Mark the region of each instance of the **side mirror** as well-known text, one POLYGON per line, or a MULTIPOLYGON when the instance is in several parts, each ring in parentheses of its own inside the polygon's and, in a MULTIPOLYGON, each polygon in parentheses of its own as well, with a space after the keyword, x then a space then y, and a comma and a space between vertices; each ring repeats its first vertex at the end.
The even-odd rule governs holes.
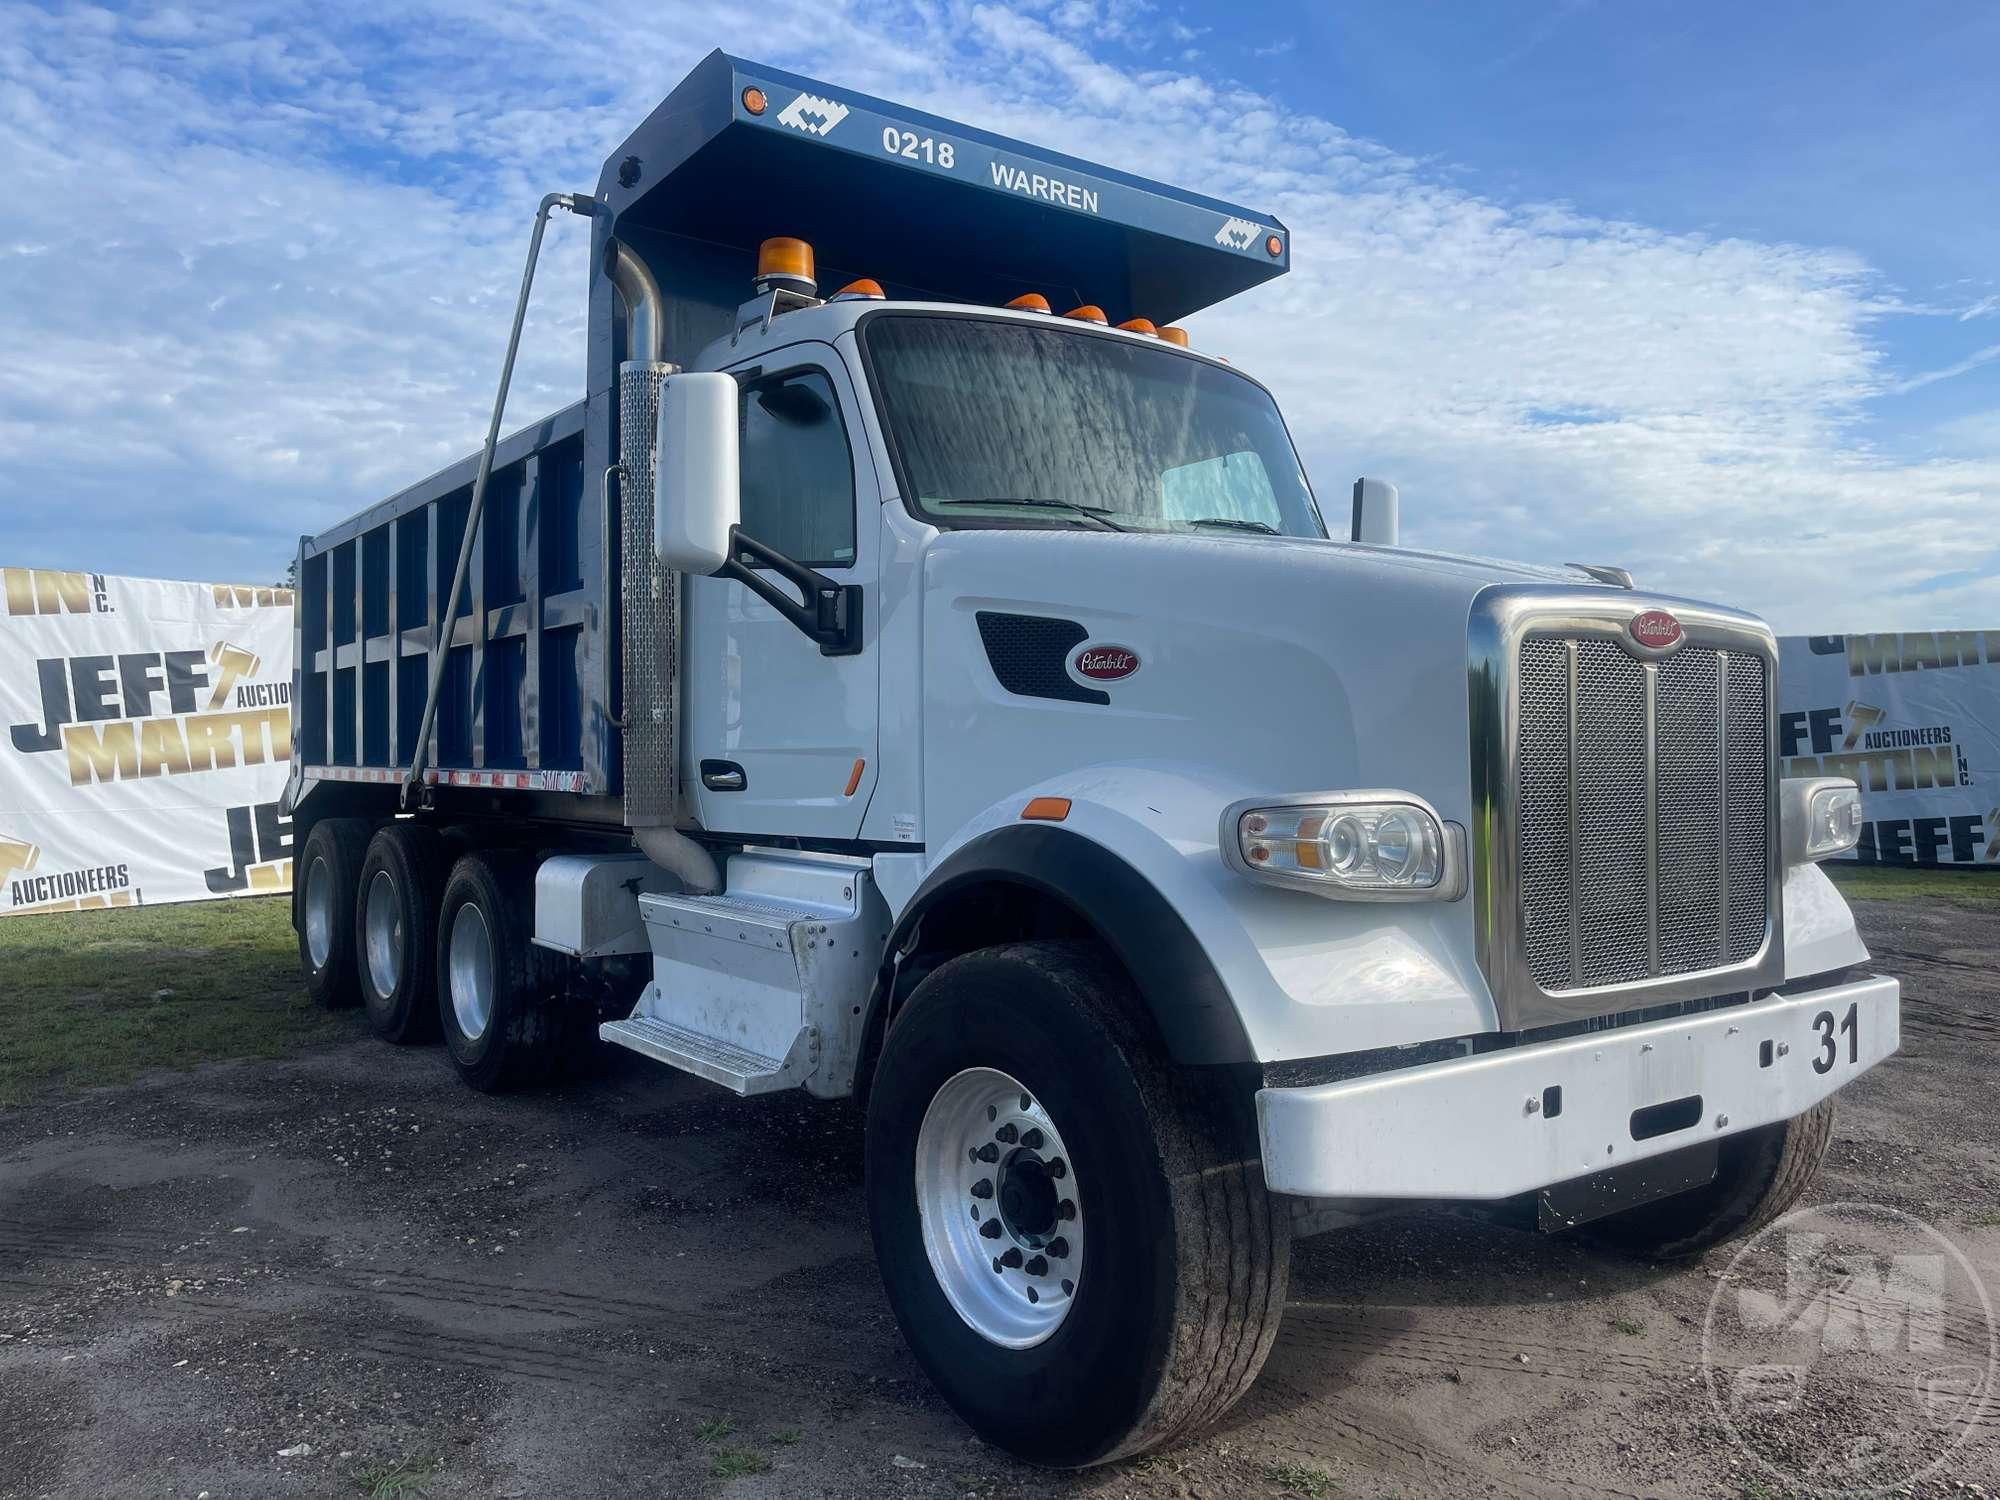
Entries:
POLYGON ((1399 537, 1399 494, 1396 486, 1380 480, 1361 478, 1354 482, 1351 530, 1351 541, 1386 546, 1397 546, 1399 537))
POLYGON ((718 373, 683 373, 666 377, 660 392, 655 449, 655 547, 660 560, 677 571, 704 576, 719 572, 732 558, 731 532, 740 522, 738 383, 730 375, 718 373))

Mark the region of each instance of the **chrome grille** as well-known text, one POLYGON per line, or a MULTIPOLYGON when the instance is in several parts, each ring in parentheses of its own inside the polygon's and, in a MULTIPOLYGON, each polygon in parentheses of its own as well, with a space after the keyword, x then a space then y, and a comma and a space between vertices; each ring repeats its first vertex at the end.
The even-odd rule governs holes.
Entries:
POLYGON ((1546 993, 1631 984, 1725 967, 1753 958, 1763 944, 1769 918, 1769 723, 1765 661, 1752 654, 1692 644, 1656 663, 1640 661, 1612 638, 1531 634, 1521 640, 1516 663, 1516 823, 1522 950, 1531 978, 1546 993))

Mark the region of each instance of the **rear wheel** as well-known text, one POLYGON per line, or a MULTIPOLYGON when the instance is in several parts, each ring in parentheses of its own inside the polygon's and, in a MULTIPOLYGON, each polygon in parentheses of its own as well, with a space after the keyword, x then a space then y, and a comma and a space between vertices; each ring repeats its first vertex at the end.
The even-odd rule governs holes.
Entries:
POLYGON ((350 1007, 359 999, 352 935, 359 873, 367 843, 367 824, 355 819, 325 819, 313 825, 297 864, 296 931, 306 991, 317 1005, 330 1009, 350 1007))
POLYGON ((1792 1208, 1814 1181, 1830 1143, 1834 1106, 1831 1097, 1805 1113, 1777 1124, 1749 1130, 1718 1142, 1717 1174, 1709 1184, 1595 1221, 1578 1233, 1605 1248, 1653 1260, 1676 1260, 1694 1257, 1721 1243, 1754 1233, 1792 1208))
POLYGON ((447 1049, 463 1081, 489 1093, 527 1086, 544 1079, 564 1042, 560 1001, 551 994, 549 967, 532 943, 532 859, 509 851, 467 854, 457 862, 446 885, 438 921, 436 959, 438 1015, 447 1049))
POLYGON ((889 1299, 907 1340, 939 1391, 983 1438, 1031 1462, 1074 1467, 1125 1457, 1183 1437, 1224 1413, 1251 1385, 1273 1343, 1282 1310, 1289 1258, 1289 1219, 1274 1210, 1240 1106, 1218 1081, 1172 1068, 1163 1058, 1124 975, 1094 946, 1065 943, 1023 943, 981 951, 945 963, 921 983, 887 1033, 868 1108, 866 1167, 871 1226, 889 1299))
POLYGON ((392 1043, 405 1044, 436 1040, 438 1030, 435 978, 437 920, 447 866, 443 841, 435 829, 405 820, 382 827, 370 842, 360 871, 354 938, 359 991, 375 1034, 392 1043))

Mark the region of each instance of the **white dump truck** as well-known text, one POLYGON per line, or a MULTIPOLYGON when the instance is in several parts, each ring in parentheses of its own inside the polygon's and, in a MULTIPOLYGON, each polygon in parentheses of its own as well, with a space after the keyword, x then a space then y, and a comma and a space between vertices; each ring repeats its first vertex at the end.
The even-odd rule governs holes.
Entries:
POLYGON ((295 760, 296 924, 308 988, 327 1005, 359 1002, 389 1042, 443 1040, 465 1081, 488 1091, 538 1082, 579 1045, 611 1042, 744 1095, 797 1088, 864 1107, 867 1204, 888 1298, 923 1369, 979 1435, 1034 1462, 1082 1466, 1144 1451, 1218 1417, 1254 1382, 1280 1323, 1292 1236, 1415 1203, 1482 1199, 1644 1256, 1685 1256, 1770 1220, 1806 1188, 1827 1144, 1833 1093, 1898 1046, 1899 986, 1879 975, 1817 860, 1852 846, 1860 808, 1851 782, 1778 777, 1773 635, 1750 615, 1639 590, 1620 569, 1462 557, 1401 546, 1392 488, 1317 496, 1257 367, 1199 348, 1179 320, 1286 270, 1291 236, 1276 218, 714 53, 608 159, 595 194, 552 194, 537 215, 581 214, 592 232, 586 399, 502 441, 505 373, 485 450, 300 546, 295 760))

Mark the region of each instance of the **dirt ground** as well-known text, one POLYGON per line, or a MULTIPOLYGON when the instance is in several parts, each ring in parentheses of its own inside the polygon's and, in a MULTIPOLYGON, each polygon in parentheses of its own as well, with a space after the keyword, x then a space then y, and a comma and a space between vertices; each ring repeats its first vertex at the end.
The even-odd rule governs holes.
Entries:
MULTIPOLYGON (((935 1396, 901 1344, 873 1266, 862 1210, 859 1120, 850 1108, 785 1095, 747 1101, 633 1061, 556 1092, 489 1100, 460 1087, 440 1050, 397 1051, 363 1039, 280 1060, 220 1064, 0 1113, 0 1496, 549 1495, 907 1496, 984 1495, 1775 1495, 1789 1492, 1724 1431, 1703 1391, 1703 1325, 1730 1253, 1665 1272, 1449 1209, 1320 1236, 1298 1246, 1286 1324, 1263 1378, 1236 1414, 1192 1445, 1134 1464, 1069 1476, 1024 1469, 974 1440, 935 1396)), ((1880 966, 1906 982, 1903 1052, 1847 1091, 1819 1198, 1880 1203, 1922 1217, 1957 1243, 2000 1297, 2000 909, 1869 901, 1861 909, 1880 966)), ((1876 1430, 1897 1393, 1865 1372, 1816 1390, 1810 1428, 1834 1443, 1876 1430)), ((1916 1491, 1944 1496, 2000 1492, 2000 1406, 1916 1491)), ((1978 1328, 1982 1310, 1961 1290, 1948 1311, 1952 1328, 1978 1328)), ((1726 1347, 1725 1363, 1754 1363, 1756 1348, 1726 1347)))

